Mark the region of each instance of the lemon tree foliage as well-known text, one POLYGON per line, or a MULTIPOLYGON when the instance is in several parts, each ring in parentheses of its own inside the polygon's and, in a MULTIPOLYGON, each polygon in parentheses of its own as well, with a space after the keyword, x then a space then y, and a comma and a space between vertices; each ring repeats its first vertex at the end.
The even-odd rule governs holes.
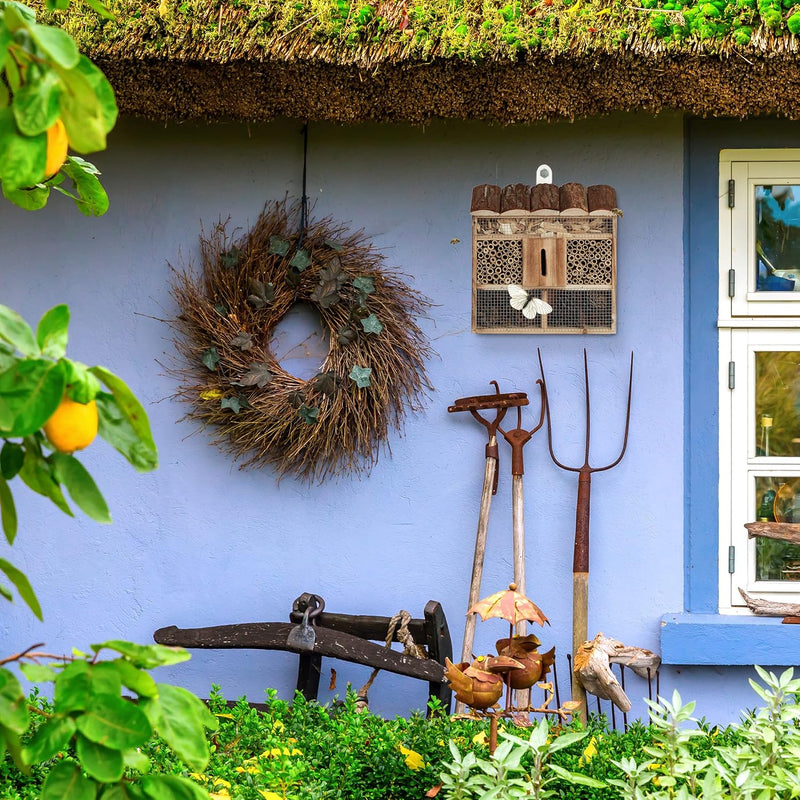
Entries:
POLYGON ((32 729, 27 699, 15 674, 5 667, 0 668, 0 756, 9 753, 18 769, 27 774, 32 766, 56 759, 44 783, 40 800, 93 800, 103 788, 102 797, 111 800, 207 800, 207 793, 187 777, 147 774, 151 762, 140 750, 156 733, 189 768, 202 772, 210 757, 206 731, 218 728, 217 720, 201 700, 182 688, 156 682, 147 670, 188 660, 186 650, 155 645, 145 646, 114 640, 91 646, 89 653, 75 652, 69 660, 30 650, 10 658, 19 662, 22 673, 32 682, 53 684, 53 703, 46 710, 38 709, 38 714, 46 718, 32 729), (121 696, 122 691, 136 695, 136 704, 121 696), (109 652, 111 657, 100 661, 101 650, 109 652))
MULTIPOLYGON (((45 313, 34 332, 20 315, 8 307, 0 305, 0 514, 3 532, 9 544, 14 542, 18 526, 17 513, 11 488, 14 479, 51 501, 66 514, 73 516, 73 505, 97 522, 108 523, 111 519, 107 505, 93 478, 73 453, 91 441, 94 430, 125 457, 137 471, 146 472, 156 468, 158 459, 147 416, 141 404, 122 380, 101 366, 90 367, 66 357, 70 314, 67 306, 59 305, 45 313)), ((0 570, 39 618, 41 610, 31 587, 24 575, 0 558, 0 570)), ((0 594, 11 600, 11 590, 0 583, 0 594)))
MULTIPOLYGON (((0 179, 4 197, 28 211, 45 207, 52 189, 73 199, 81 212, 89 216, 101 216, 108 209, 108 197, 98 178, 99 170, 81 157, 67 154, 67 147, 84 154, 105 149, 107 135, 117 119, 117 108, 112 88, 99 68, 80 52, 71 36, 59 28, 38 23, 33 9, 14 0, 0 0, 0 179)), ((87 0, 88 5, 103 16, 112 17, 104 5, 97 0, 87 0)), ((71 0, 47 0, 48 9, 65 9, 71 0)))

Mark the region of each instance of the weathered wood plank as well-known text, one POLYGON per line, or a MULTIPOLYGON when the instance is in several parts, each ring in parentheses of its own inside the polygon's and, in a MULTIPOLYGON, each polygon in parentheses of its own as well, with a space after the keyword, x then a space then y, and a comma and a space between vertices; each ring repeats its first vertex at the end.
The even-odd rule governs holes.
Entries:
MULTIPOLYGON (((171 626, 157 630, 154 635, 155 641, 160 644, 203 649, 251 649, 278 650, 304 654, 308 652, 287 645, 287 637, 295 626, 291 623, 249 623, 189 629, 181 629, 171 626)), ((431 659, 414 659, 344 632, 332 630, 317 626, 313 654, 330 657, 432 682, 445 682, 443 665, 431 659)))
MULTIPOLYGON (((362 639, 384 642, 389 628, 391 618, 384 616, 367 616, 332 613, 323 611, 315 620, 317 626, 331 630, 343 632, 362 639)), ((415 642, 422 643, 425 639, 425 623, 423 619, 414 618, 409 623, 408 628, 415 642)), ((294 623, 299 623, 302 619, 303 615, 302 611, 291 611, 290 620, 294 623)), ((392 640, 397 642, 397 630, 392 640)))
POLYGON ((756 615, 769 616, 779 616, 783 617, 794 616, 800 616, 800 604, 769 601, 753 597, 739 587, 739 592, 749 609, 756 615))
POLYGON ((748 538, 761 537, 775 539, 800 544, 800 524, 794 523, 764 522, 753 522, 751 523, 746 523, 745 527, 748 531, 748 538))

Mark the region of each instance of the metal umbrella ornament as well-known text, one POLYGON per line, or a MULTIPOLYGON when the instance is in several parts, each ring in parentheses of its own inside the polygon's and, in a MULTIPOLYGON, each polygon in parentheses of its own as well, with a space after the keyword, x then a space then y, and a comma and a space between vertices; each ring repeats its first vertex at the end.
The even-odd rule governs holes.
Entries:
MULTIPOLYGON (((468 614, 478 614, 483 621, 492 618, 498 618, 506 620, 510 624, 509 638, 513 638, 515 625, 522 621, 535 622, 542 626, 546 623, 550 624, 548 619, 538 606, 523 594, 516 591, 517 587, 515 583, 510 583, 508 590, 497 592, 481 600, 468 610, 468 614)), ((507 693, 506 702, 506 710, 510 709, 510 681, 506 680, 507 693)))

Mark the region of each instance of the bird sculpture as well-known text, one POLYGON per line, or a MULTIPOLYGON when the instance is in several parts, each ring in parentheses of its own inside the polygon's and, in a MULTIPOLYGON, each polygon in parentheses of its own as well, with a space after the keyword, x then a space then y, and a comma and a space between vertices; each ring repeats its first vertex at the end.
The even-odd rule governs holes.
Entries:
POLYGON ((535 635, 531 634, 523 637, 515 636, 497 641, 496 646, 498 654, 515 660, 522 665, 522 669, 516 669, 508 672, 508 684, 512 690, 521 690, 529 688, 539 681, 544 679, 555 661, 555 646, 545 653, 537 652, 541 642, 535 635))
POLYGON ((523 665, 514 658, 500 655, 496 656, 479 656, 470 664, 466 662, 455 664, 446 658, 445 676, 451 688, 454 692, 457 700, 476 710, 484 710, 495 705, 501 696, 506 685, 504 678, 506 673, 523 669, 523 665))

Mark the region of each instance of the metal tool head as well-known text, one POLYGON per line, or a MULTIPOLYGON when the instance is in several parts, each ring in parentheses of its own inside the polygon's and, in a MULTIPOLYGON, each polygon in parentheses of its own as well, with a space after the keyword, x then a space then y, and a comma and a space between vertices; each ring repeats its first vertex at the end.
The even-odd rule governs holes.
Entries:
POLYGON ((519 407, 528 405, 528 398, 526 393, 522 392, 500 393, 459 398, 448 408, 448 412, 475 411, 519 407))

